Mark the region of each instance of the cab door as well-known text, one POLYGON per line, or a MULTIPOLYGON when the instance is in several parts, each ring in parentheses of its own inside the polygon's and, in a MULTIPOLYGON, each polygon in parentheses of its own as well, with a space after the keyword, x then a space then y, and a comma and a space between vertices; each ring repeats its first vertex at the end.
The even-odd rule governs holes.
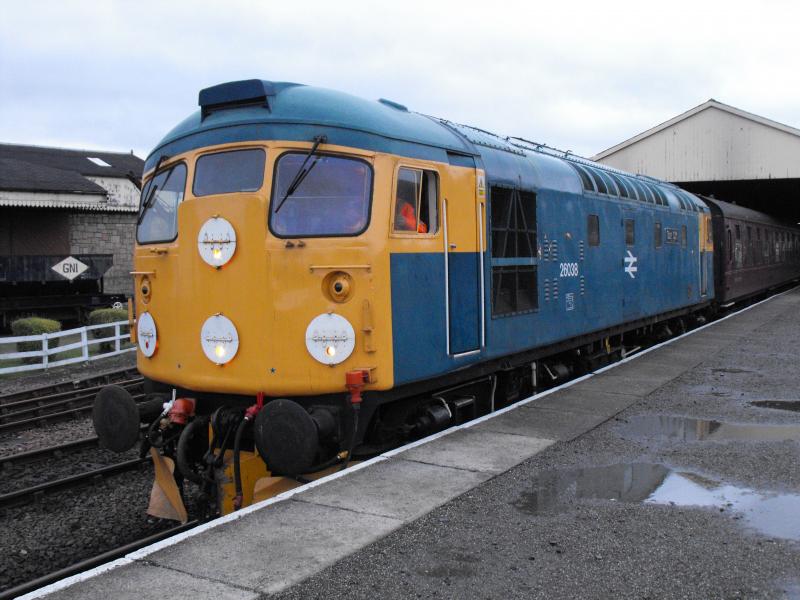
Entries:
POLYGON ((642 224, 637 222, 637 212, 624 210, 622 214, 622 220, 623 254, 622 258, 623 300, 623 318, 627 320, 638 317, 641 311, 641 287, 639 273, 640 262, 641 230, 642 224))
MULTIPOLYGON (((483 202, 485 198, 485 186, 480 185, 474 168, 456 178, 450 194, 445 189, 442 202, 444 257, 445 257, 447 350, 449 355, 455 356, 479 352, 482 344, 483 294, 482 264, 483 254, 483 202)), ((483 178, 482 172, 478 177, 483 178)))

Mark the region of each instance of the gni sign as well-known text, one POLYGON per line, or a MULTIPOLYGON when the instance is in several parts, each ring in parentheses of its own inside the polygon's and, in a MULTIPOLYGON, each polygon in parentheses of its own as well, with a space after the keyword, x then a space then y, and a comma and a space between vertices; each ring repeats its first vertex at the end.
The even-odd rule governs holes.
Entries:
POLYGON ((50 268, 55 271, 55 272, 69 280, 73 280, 90 268, 88 266, 75 258, 71 256, 64 259, 50 268))

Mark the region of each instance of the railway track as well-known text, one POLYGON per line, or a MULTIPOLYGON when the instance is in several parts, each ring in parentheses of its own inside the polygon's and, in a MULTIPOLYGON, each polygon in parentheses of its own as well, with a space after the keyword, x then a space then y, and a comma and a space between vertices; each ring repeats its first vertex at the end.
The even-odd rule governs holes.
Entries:
POLYGON ((80 450, 95 448, 99 447, 99 439, 96 435, 52 446, 0 457, 0 473, 4 469, 39 462, 53 457, 58 458, 67 453, 80 450))
POLYGON ((141 400, 144 396, 143 388, 144 380, 135 369, 121 369, 85 379, 35 388, 30 390, 0 396, 0 432, 26 428, 80 416, 91 411, 95 395, 104 385, 115 384, 124 387, 132 394, 135 400, 141 400))
POLYGON ((0 600, 9 600, 60 580, 119 558, 144 547, 190 529, 198 525, 200 521, 194 520, 187 523, 170 528, 119 547, 73 564, 67 567, 0 592, 0 600))
POLYGON ((72 489, 116 475, 138 469, 143 465, 151 462, 149 457, 133 459, 87 471, 77 474, 6 493, 0 495, 0 510, 29 503, 49 494, 72 489))

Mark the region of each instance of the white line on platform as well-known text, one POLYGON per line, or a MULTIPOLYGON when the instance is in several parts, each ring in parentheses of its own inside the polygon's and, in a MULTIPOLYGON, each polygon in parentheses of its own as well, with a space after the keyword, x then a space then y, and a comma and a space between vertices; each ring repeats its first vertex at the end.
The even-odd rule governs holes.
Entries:
POLYGON ((130 553, 124 557, 58 581, 17 598, 17 600, 33 600, 91 578, 121 566, 131 564, 153 553, 226 523, 237 520, 251 513, 271 505, 288 499, 295 495, 393 457, 403 452, 461 430, 469 428, 556 392, 581 382, 645 355, 653 351, 708 328, 797 289, 800 287, 796 286, 692 330, 641 351, 614 363, 555 387, 526 398, 506 407, 463 424, 453 427, 387 452, 343 470, 324 477, 198 526, 130 553))

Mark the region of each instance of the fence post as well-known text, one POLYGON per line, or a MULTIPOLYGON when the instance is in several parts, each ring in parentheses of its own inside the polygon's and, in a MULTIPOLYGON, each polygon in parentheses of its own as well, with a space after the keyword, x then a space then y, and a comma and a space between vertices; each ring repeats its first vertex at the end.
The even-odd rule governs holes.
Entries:
POLYGON ((87 331, 84 326, 81 330, 82 357, 84 361, 89 361, 89 351, 87 335, 87 331))
POLYGON ((43 354, 42 359, 43 368, 46 369, 48 368, 49 360, 49 344, 48 337, 45 332, 42 336, 42 350, 43 354))
POLYGON ((114 327, 115 339, 115 354, 119 354, 121 349, 120 330, 120 326, 117 322, 114 327))

